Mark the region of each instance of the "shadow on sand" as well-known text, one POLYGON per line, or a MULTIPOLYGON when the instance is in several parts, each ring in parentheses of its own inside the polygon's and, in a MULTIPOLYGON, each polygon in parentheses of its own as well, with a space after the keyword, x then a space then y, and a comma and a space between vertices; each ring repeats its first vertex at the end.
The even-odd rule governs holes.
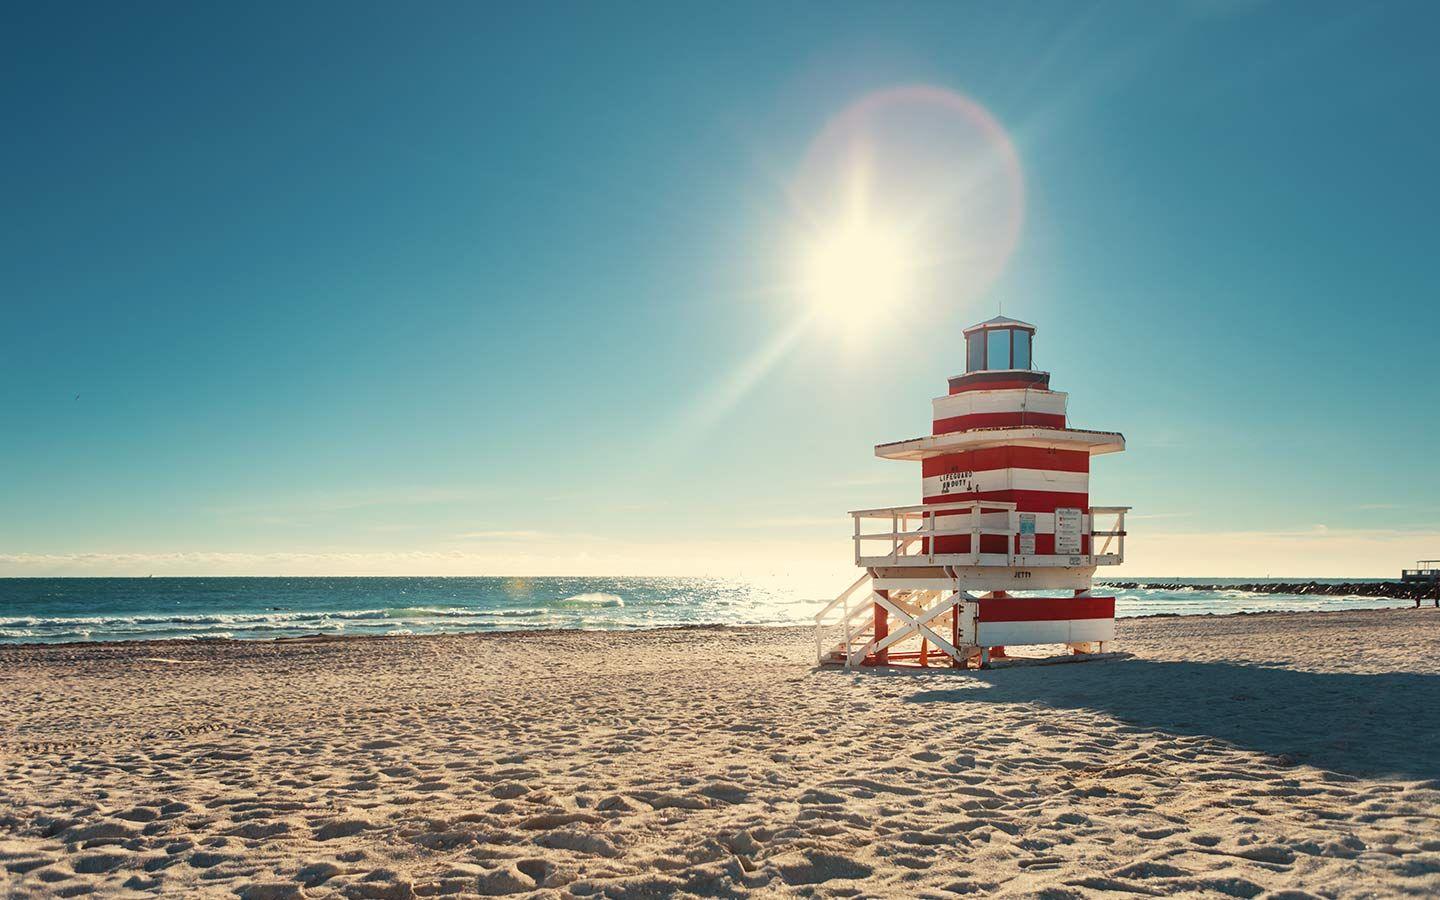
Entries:
POLYGON ((922 690, 906 699, 915 703, 1039 703, 1056 709, 1093 710, 1135 726, 1188 736, 1211 736, 1239 747, 1342 773, 1422 780, 1440 779, 1440 676, 1403 673, 1381 674, 1316 673, 1257 665, 1131 660, 1115 662, 958 673, 967 682, 954 688, 922 690))

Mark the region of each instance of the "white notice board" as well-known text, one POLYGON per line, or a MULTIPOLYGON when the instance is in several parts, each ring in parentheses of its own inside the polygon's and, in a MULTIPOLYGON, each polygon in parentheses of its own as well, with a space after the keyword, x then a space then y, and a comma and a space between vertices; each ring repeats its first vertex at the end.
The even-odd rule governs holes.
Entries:
POLYGON ((1083 517, 1082 510, 1078 508, 1056 508, 1055 513, 1055 554, 1060 555, 1077 555, 1081 553, 1081 538, 1083 517))
POLYGON ((1019 553, 1023 555, 1030 555, 1035 553, 1036 539, 1036 517, 1034 513, 1020 513, 1019 518, 1019 553))

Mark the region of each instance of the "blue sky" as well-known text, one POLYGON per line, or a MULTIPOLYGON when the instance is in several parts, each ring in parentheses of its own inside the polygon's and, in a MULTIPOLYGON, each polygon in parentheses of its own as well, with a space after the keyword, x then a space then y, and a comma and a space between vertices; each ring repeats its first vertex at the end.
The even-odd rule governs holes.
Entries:
MULTIPOLYGON (((873 444, 925 433, 931 399, 963 365, 961 329, 1003 308, 1039 326, 1035 360, 1071 398, 1072 424, 1124 431, 1130 451, 1096 461, 1092 500, 1135 506, 1128 571, 1137 574, 1382 575, 1440 548, 1435 356, 1440 62, 1429 43, 1440 18, 1433 4, 1117 3, 994 4, 311 4, 298 7, 10 6, 0 33, 0 93, 10 126, 0 146, 0 411, 0 574, 293 573, 838 573, 851 563, 846 509, 919 502, 916 467, 873 459, 873 444), (999 278, 976 286, 952 265, 928 267, 910 296, 857 333, 809 319, 794 276, 815 222, 794 199, 817 135, 865 96, 918 84, 971 97, 1007 132, 1024 174, 1023 231, 999 278)), ((923 195, 929 171, 883 173, 923 195)), ((926 136, 897 129, 883 140, 916 145, 926 136)))

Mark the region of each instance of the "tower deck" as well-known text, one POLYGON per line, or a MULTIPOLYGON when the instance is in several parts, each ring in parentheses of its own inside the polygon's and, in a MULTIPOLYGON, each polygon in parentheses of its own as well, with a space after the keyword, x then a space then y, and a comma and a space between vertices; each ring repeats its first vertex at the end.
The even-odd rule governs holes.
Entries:
POLYGON ((855 565, 870 570, 887 570, 887 574, 912 580, 930 577, 948 578, 952 584, 997 589, 1055 588, 1088 588, 1095 568, 1124 562, 1125 517, 1130 507, 1089 507, 1069 515, 1021 514, 1014 502, 961 501, 852 511, 855 565), (1034 546, 1038 535, 1027 526, 1026 518, 1042 532, 1051 535, 1050 547, 1077 552, 1054 553, 1016 552, 1034 546))

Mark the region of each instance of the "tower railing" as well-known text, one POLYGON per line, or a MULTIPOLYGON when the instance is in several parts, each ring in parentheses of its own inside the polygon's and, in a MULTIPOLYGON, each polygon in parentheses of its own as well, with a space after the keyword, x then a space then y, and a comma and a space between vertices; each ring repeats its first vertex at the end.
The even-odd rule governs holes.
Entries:
POLYGON ((1090 546, 1097 565, 1118 565, 1123 562, 1126 532, 1124 519, 1129 507, 1092 507, 1088 511, 1089 532, 1091 536, 1090 546), (1104 538, 1097 549, 1096 538, 1104 538), (1102 529, 1101 524, 1108 526, 1102 529))
POLYGON ((1086 552, 1038 554, 1022 552, 1027 544, 1021 537, 1033 540, 1034 531, 1022 532, 1022 517, 1014 503, 983 501, 960 501, 956 502, 852 511, 855 564, 863 567, 956 565, 965 566, 1077 567, 1121 564, 1124 558, 1125 515, 1129 508, 1116 506, 1091 507, 1084 510, 1079 532, 1089 539, 1080 549, 1086 552), (966 552, 954 552, 947 547, 948 539, 969 537, 966 552), (873 530, 877 522, 888 524, 888 530, 873 530), (1005 551, 994 550, 996 544, 1005 546, 1005 551), (1004 540, 983 541, 986 536, 1004 540))

